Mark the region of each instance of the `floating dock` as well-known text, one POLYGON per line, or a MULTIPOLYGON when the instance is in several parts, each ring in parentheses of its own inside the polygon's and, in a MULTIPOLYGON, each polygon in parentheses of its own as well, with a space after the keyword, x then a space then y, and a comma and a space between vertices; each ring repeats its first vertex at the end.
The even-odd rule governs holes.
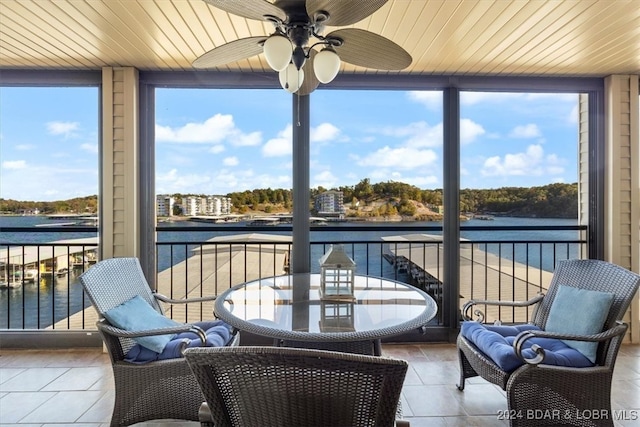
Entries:
MULTIPOLYGON (((540 291, 545 292, 551 280, 553 273, 497 256, 481 249, 475 245, 462 243, 460 250, 460 299, 459 304, 460 308, 471 299, 518 301, 524 301, 533 297, 540 291)), ((428 292, 438 301, 442 298, 444 258, 442 236, 423 234, 408 234, 410 235, 387 236, 381 239, 400 243, 390 243, 387 252, 391 254, 392 259, 405 260, 408 264, 407 271, 416 286, 428 292)), ((481 307, 487 320, 492 321, 499 319, 501 313, 506 313, 516 321, 528 321, 532 313, 522 309, 489 307, 481 307)))

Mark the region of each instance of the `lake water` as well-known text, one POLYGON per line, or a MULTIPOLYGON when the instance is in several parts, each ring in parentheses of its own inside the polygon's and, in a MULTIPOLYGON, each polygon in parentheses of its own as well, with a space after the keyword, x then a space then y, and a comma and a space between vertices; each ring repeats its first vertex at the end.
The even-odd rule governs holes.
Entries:
MULTIPOLYGON (((90 305, 75 278, 79 271, 66 276, 41 281, 39 286, 27 284, 15 289, 0 289, 0 328, 26 328, 44 328, 66 317, 69 310, 72 314, 90 305)), ((579 239, 579 232, 574 230, 481 230, 486 227, 559 226, 577 226, 577 220, 562 219, 495 217, 494 221, 472 220, 461 222, 462 227, 471 226, 480 230, 461 230, 461 237, 469 240, 514 241, 574 241, 579 239)), ((311 242, 357 241, 380 241, 380 237, 419 233, 441 235, 441 222, 367 223, 331 223, 339 227, 352 227, 350 231, 311 231, 311 242), (376 225, 377 231, 359 231, 358 227, 376 225), (412 226, 416 230, 402 231, 390 229, 399 226, 412 226)), ((46 217, 32 216, 0 216, 0 245, 28 243, 44 243, 59 240, 94 237, 93 233, 81 233, 71 230, 63 233, 46 231, 46 227, 38 227, 38 233, 1 231, 3 227, 34 227, 38 225, 53 225, 57 222, 70 222, 70 220, 51 220, 46 217)), ((570 244, 557 246, 563 252, 566 245, 566 253, 557 254, 552 245, 532 244, 532 249, 525 252, 523 244, 514 249, 511 245, 488 244, 485 249, 502 257, 522 262, 551 271, 556 258, 572 258, 578 256, 578 245, 570 244)), ((202 242, 214 237, 243 233, 236 231, 224 231, 226 227, 238 227, 245 223, 219 224, 219 230, 182 232, 178 231, 165 231, 157 233, 159 242, 202 242)), ((379 245, 371 246, 368 254, 365 245, 353 245, 355 252, 352 256, 360 268, 368 263, 370 274, 392 277, 395 273, 390 263, 380 261, 379 245)), ((190 250, 177 250, 172 256, 168 247, 161 247, 158 251, 158 269, 161 271, 183 260, 190 250)), ((211 227, 211 224, 196 222, 181 221, 160 224, 167 228, 192 227, 211 227)), ((323 253, 323 245, 311 245, 311 259, 318 259, 323 253)), ((273 234, 291 234, 276 227, 268 231, 273 234)), ((255 227, 246 227, 246 233, 256 232, 255 227)), ((351 251, 351 245, 347 245, 347 250, 351 251)))

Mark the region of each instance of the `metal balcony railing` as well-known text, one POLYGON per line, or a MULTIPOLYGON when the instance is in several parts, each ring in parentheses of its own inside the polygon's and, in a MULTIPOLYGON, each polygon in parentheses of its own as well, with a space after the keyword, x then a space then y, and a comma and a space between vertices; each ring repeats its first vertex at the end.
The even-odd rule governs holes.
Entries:
MULTIPOLYGON (((42 229, 4 227, 1 232, 13 233, 10 241, 0 241, 0 330, 95 330, 95 315, 76 278, 96 260, 97 230, 94 226, 70 230, 63 227, 42 229), (57 233, 54 242, 42 242, 43 238, 51 239, 52 233, 57 233)), ((176 297, 218 294, 236 284, 249 280, 287 273, 292 246, 289 229, 285 227, 168 227, 157 227, 156 268, 155 286, 159 292, 176 297)), ((545 290, 557 260, 587 257, 587 241, 577 237, 586 235, 582 226, 534 227, 463 227, 461 233, 459 269, 460 275, 460 300, 454 304, 459 308, 469 299, 527 299, 545 290), (505 231, 510 237, 507 241, 497 238, 505 231), (556 237, 551 239, 538 236, 550 232, 556 237), (477 238, 479 231, 493 238, 477 238)), ((437 302, 442 313, 443 304, 449 304, 445 297, 443 244, 439 227, 386 226, 364 226, 316 227, 312 229, 310 264, 312 272, 319 272, 318 260, 332 243, 342 243, 357 265, 357 274, 379 276, 407 282, 428 292, 437 302)), ((212 304, 199 304, 182 311, 168 311, 169 315, 180 321, 212 318, 212 304)), ((527 320, 531 313, 502 308, 498 312, 486 311, 487 319, 527 320)), ((443 325, 439 315, 432 321, 433 325, 443 325)))

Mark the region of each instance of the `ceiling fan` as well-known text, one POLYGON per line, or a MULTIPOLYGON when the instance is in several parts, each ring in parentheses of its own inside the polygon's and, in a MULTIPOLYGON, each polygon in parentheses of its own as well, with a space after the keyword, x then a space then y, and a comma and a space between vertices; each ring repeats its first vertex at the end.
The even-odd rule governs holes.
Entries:
POLYGON ((388 0, 276 0, 272 3, 266 0, 203 0, 207 3, 229 13, 250 19, 268 21, 274 24, 275 30, 272 35, 243 38, 225 44, 208 51, 193 62, 194 68, 213 68, 264 53, 269 66, 278 72, 282 87, 292 93, 307 95, 317 88, 320 83, 328 83, 334 79, 338 72, 342 61, 362 67, 385 70, 401 70, 410 65, 412 58, 404 49, 387 38, 366 30, 351 28, 339 29, 323 35, 325 26, 348 26, 366 18, 385 4, 388 0))

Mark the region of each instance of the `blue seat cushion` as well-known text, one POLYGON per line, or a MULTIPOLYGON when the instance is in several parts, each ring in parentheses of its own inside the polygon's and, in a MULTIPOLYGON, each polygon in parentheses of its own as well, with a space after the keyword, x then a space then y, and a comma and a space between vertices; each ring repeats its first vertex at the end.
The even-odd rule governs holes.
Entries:
MULTIPOLYGON (((161 352, 155 352, 139 344, 134 345, 129 351, 125 357, 125 361, 132 363, 142 364, 158 360, 180 358, 185 348, 201 346, 201 341, 199 336, 194 332, 182 332, 174 336, 165 346, 161 352)), ((232 327, 220 319, 213 321, 205 321, 192 323, 203 329, 207 336, 206 346, 211 347, 219 347, 227 345, 232 339, 232 327)))
MULTIPOLYGON (((518 327, 492 326, 486 326, 477 322, 470 321, 462 323, 461 334, 504 371, 511 372, 525 363, 518 358, 513 347, 513 343, 517 335, 503 335, 499 332, 512 333, 522 327, 522 331, 540 329, 533 325, 522 325, 518 327), (498 328, 498 332, 489 329, 498 328)), ((549 365, 573 367, 586 367, 593 366, 593 363, 580 352, 564 343, 562 340, 545 338, 532 338, 524 342, 522 355, 527 358, 532 358, 536 356, 535 352, 531 349, 532 344, 537 344, 545 350, 545 357, 543 364, 549 365)))

